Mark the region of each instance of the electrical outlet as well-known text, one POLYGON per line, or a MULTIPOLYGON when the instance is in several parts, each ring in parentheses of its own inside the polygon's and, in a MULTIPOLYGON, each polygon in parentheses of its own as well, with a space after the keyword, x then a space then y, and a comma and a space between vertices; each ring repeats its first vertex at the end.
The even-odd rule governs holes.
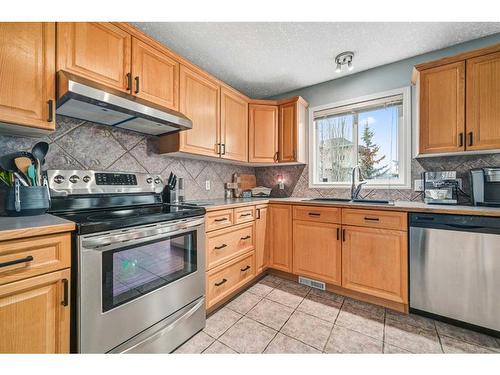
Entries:
POLYGON ((205 188, 206 190, 210 190, 211 189, 210 180, 206 180, 205 183, 205 188))
POLYGON ((423 183, 423 179, 418 179, 414 180, 414 191, 417 192, 422 192, 424 189, 423 183))

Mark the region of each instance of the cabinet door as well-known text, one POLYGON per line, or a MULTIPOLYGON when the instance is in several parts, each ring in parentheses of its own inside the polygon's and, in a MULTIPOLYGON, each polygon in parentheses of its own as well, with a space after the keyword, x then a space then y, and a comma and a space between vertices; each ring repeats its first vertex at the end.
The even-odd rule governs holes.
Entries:
POLYGON ((193 125, 192 129, 180 133, 180 151, 201 155, 212 156, 219 156, 220 135, 219 130, 219 108, 220 88, 217 83, 181 65, 180 70, 180 111, 193 121, 193 125))
POLYGON ((0 353, 69 353, 69 329, 70 305, 62 302, 69 301, 69 290, 70 270, 66 269, 0 286, 0 346, 0 353), (65 288, 66 292, 67 299, 65 299, 65 288))
POLYGON ((124 92, 130 92, 127 76, 130 72, 131 60, 131 36, 125 31, 110 23, 94 22, 79 22, 75 23, 57 23, 57 70, 64 70, 81 75, 89 79, 124 92))
POLYGON ((177 61, 136 38, 132 38, 132 76, 134 80, 133 85, 133 92, 136 96, 158 104, 174 110, 178 110, 179 80, 179 64, 177 61))
POLYGON ((292 272, 292 207, 289 205, 270 205, 269 207, 270 259, 270 267, 287 272, 292 272))
POLYGON ((419 153, 425 154, 463 151, 465 142, 465 71, 465 62, 460 62, 424 70, 420 74, 420 110, 419 153))
POLYGON ((221 158, 239 161, 248 161, 248 103, 245 98, 230 90, 222 86, 221 95, 221 118, 220 122, 221 130, 221 141, 222 145, 221 158))
POLYGON ((251 104, 249 107, 249 162, 255 162, 270 163, 277 162, 278 150, 278 107, 273 105, 265 105, 251 104))
POLYGON ((55 23, 21 23, 9 22, 0 24, 0 122, 12 123, 47 130, 55 130, 55 123, 53 114, 55 109, 55 23))
POLYGON ((296 157, 297 149, 296 151, 297 139, 297 102, 289 103, 288 104, 280 105, 279 110, 279 128, 278 132, 279 136, 279 145, 278 154, 280 162, 291 162, 296 161, 296 157))
POLYGON ((466 108, 467 118, 466 125, 467 135, 466 150, 477 150, 500 149, 500 53, 494 53, 467 60, 467 101, 466 108))
POLYGON ((258 274, 262 272, 267 268, 269 260, 269 246, 267 241, 269 237, 268 228, 268 206, 258 206, 257 208, 256 227, 255 225, 256 231, 255 251, 256 259, 256 271, 258 274))
POLYGON ((341 254, 340 225, 317 222, 293 220, 293 274, 308 276, 314 279, 337 285, 341 285, 341 254))
POLYGON ((343 231, 342 256, 342 287, 392 301, 408 304, 407 290, 408 286, 407 257, 407 236, 406 232, 390 230, 344 226, 343 231))

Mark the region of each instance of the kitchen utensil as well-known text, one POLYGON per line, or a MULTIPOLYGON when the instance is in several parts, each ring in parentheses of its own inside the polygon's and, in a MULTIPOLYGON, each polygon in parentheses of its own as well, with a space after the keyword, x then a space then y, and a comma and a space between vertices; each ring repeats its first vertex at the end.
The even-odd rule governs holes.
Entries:
POLYGON ((172 190, 174 190, 176 186, 177 182, 177 176, 175 175, 173 176, 172 185, 172 190))
POLYGON ((34 145, 32 149, 32 153, 37 162, 35 162, 37 177, 37 184, 40 185, 42 184, 42 177, 41 175, 42 171, 41 166, 44 164, 45 160, 45 156, 47 155, 49 148, 49 144, 45 142, 39 142, 34 145))
POLYGON ((167 184, 170 188, 171 186, 171 185, 173 178, 173 172, 171 172, 168 178, 167 184))
POLYGON ((12 184, 12 174, 13 173, 1 170, 0 171, 0 181, 4 183, 6 186, 10 187, 12 184))
POLYGON ((17 172, 13 172, 13 174, 15 177, 15 181, 19 180, 20 184, 26 187, 30 185, 29 184, 28 181, 17 172))
POLYGON ((243 190, 251 190, 251 189, 256 187, 256 176, 253 174, 240 174, 240 189, 243 190))
POLYGON ((38 178, 35 167, 33 164, 29 165, 27 172, 29 178, 30 178, 32 187, 33 186, 40 186, 38 179, 38 178))
POLYGON ((29 181, 28 176, 28 170, 29 166, 32 166, 32 161, 30 158, 23 156, 19 156, 21 157, 15 157, 14 162, 20 175, 26 178, 27 181, 29 181))

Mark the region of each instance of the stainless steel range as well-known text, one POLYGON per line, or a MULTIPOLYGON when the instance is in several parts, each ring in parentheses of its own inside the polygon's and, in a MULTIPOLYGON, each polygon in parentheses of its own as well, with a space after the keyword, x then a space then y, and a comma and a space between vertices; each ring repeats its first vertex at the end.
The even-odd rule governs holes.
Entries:
POLYGON ((47 174, 52 198, 51 213, 75 222, 77 227, 73 242, 72 266, 73 282, 72 351, 84 353, 169 353, 205 326, 204 276, 204 209, 199 207, 169 205, 162 202, 161 197, 163 182, 159 176, 135 173, 116 173, 75 170, 49 170, 47 174))

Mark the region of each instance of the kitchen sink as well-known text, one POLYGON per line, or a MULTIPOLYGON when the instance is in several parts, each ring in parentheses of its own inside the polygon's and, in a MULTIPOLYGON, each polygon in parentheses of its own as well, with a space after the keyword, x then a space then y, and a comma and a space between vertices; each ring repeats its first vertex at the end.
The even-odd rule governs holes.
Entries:
POLYGON ((348 198, 314 198, 312 199, 308 199, 305 201, 317 201, 334 202, 349 202, 352 200, 348 198))
POLYGON ((394 204, 394 202, 387 200, 368 199, 355 199, 351 201, 355 203, 362 203, 381 204, 390 204, 388 205, 394 204))

